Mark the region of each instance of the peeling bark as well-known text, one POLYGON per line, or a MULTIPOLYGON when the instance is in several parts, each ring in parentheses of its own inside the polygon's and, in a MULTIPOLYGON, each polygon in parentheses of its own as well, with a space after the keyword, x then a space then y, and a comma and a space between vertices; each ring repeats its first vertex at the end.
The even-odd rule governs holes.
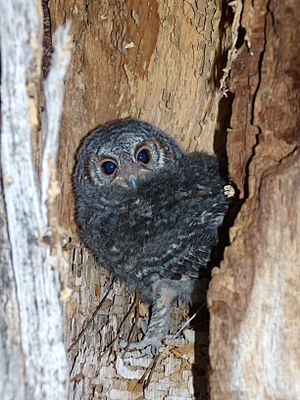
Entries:
POLYGON ((38 96, 40 84, 42 44, 41 10, 34 1, 14 1, 8 2, 0 1, 1 29, 1 163, 0 215, 1 219, 0 240, 1 244, 0 261, 1 284, 0 363, 0 397, 5 400, 26 399, 66 399, 68 383, 66 354, 63 338, 63 309, 60 297, 61 282, 60 275, 65 267, 57 226, 53 222, 53 203, 55 196, 55 182, 53 178, 55 166, 63 97, 63 82, 70 56, 68 49, 68 31, 60 29, 57 33, 56 50, 49 78, 45 84, 45 95, 47 106, 42 154, 42 182, 37 177, 33 156, 32 137, 37 134, 40 119, 38 96))
POLYGON ((230 89, 236 94, 232 109, 231 128, 227 144, 230 175, 237 185, 245 201, 230 233, 231 244, 226 250, 220 270, 215 270, 209 292, 209 307, 211 315, 211 333, 210 356, 212 369, 211 384, 211 399, 300 399, 300 357, 299 348, 300 326, 298 316, 300 311, 296 295, 299 290, 299 256, 300 252, 299 211, 300 170, 299 165, 299 46, 299 3, 291 1, 284 2, 271 0, 252 2, 245 0, 241 25, 246 31, 246 44, 241 47, 231 70, 230 89))

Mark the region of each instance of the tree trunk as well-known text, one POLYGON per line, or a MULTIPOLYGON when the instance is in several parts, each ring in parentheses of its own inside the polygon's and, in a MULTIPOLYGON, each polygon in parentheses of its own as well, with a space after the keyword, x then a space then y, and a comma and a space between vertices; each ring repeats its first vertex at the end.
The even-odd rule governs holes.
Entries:
POLYGON ((300 399, 300 361, 299 340, 300 336, 299 269, 300 241, 300 176, 299 133, 299 75, 300 59, 299 30, 300 3, 290 0, 283 2, 279 0, 245 1, 241 22, 241 26, 244 30, 246 42, 240 49, 231 71, 230 88, 235 95, 232 111, 231 124, 232 129, 228 137, 227 150, 231 178, 236 182, 244 202, 230 234, 231 245, 226 249, 221 269, 215 271, 209 291, 209 307, 211 315, 211 327, 210 358, 212 369, 211 382, 211 399, 291 399, 300 399))
POLYGON ((197 335, 197 350, 195 354, 194 332, 186 329, 184 345, 173 350, 169 349, 162 355, 153 370, 149 386, 138 381, 146 371, 148 360, 134 360, 134 366, 123 363, 119 346, 120 335, 126 339, 131 332, 135 314, 145 315, 149 311, 143 306, 136 307, 126 316, 133 300, 122 285, 116 281, 110 289, 110 280, 106 272, 94 263, 86 251, 76 244, 73 204, 70 200, 71 188, 71 177, 74 165, 74 154, 82 138, 93 128, 107 121, 123 117, 134 116, 147 120, 173 135, 189 152, 198 149, 212 153, 214 149, 214 134, 217 121, 221 95, 220 80, 226 60, 223 53, 231 41, 229 26, 225 27, 225 14, 232 11, 217 1, 190 2, 169 0, 150 1, 130 0, 126 1, 74 2, 50 0, 49 5, 53 30, 67 19, 71 19, 74 46, 71 70, 67 81, 60 153, 60 177, 63 190, 58 202, 61 222, 70 229, 71 242, 69 247, 72 263, 70 283, 74 290, 66 312, 66 332, 70 358, 71 372, 70 399, 106 398, 111 399, 129 398, 135 399, 142 395, 146 398, 192 398, 196 393, 206 399, 207 384, 206 379, 207 373, 208 331, 205 326, 207 315, 202 316, 202 325, 197 335), (107 292, 107 297, 101 307, 97 307, 107 292))
POLYGON ((0 1, 1 28, 1 131, 0 238, 1 248, 0 257, 1 287, 0 294, 1 305, 0 313, 0 398, 5 400, 26 399, 62 399, 67 397, 68 382, 66 353, 63 338, 63 309, 60 297, 61 284, 60 276, 65 268, 53 206, 57 182, 53 179, 57 154, 59 126, 62 108, 63 92, 63 81, 70 56, 68 49, 68 34, 65 29, 58 32, 52 68, 45 84, 45 96, 46 108, 44 120, 42 124, 43 142, 39 179, 35 169, 33 152, 32 139, 40 134, 39 123, 41 118, 39 97, 42 48, 42 19, 41 7, 37 7, 34 1, 0 1))

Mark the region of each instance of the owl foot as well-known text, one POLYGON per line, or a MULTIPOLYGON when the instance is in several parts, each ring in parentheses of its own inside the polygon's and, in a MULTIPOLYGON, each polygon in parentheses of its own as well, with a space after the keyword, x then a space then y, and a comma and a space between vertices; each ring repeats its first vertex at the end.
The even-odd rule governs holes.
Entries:
POLYGON ((138 342, 134 342, 130 344, 129 343, 128 349, 131 350, 142 350, 150 346, 153 348, 158 350, 159 348, 162 344, 162 342, 156 338, 145 338, 138 342))
POLYGON ((161 340, 160 340, 156 338, 145 338, 138 342, 128 343, 127 344, 124 340, 120 342, 120 346, 124 349, 126 354, 127 354, 131 353, 132 354, 136 351, 138 351, 144 354, 151 355, 155 355, 159 352, 158 351, 162 344, 161 340))

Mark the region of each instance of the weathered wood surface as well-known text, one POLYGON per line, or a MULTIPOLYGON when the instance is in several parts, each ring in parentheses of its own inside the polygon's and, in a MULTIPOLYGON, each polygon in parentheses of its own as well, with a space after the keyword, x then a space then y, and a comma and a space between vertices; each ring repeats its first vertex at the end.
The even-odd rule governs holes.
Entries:
POLYGON ((52 69, 45 85, 45 96, 47 108, 44 130, 42 154, 41 183, 38 178, 35 169, 32 144, 32 137, 38 133, 40 119, 38 94, 40 89, 42 42, 41 7, 34 1, 0 0, 1 70, 1 169, 0 216, 1 220, 0 239, 1 244, 0 269, 1 276, 0 289, 0 398, 4 400, 33 399, 63 399, 67 397, 68 381, 67 362, 63 336, 63 309, 60 297, 61 284, 60 275, 65 268, 56 227, 53 223, 53 211, 52 207, 56 192, 55 182, 52 178, 56 161, 63 96, 63 82, 70 56, 68 46, 69 38, 67 30, 60 30, 57 35, 56 52, 54 56, 52 69))
POLYGON ((300 336, 299 269, 300 245, 300 210, 299 98, 300 45, 298 40, 300 23, 300 3, 290 0, 284 2, 276 0, 245 1, 241 25, 246 31, 246 43, 240 49, 231 71, 230 89, 236 94, 232 109, 231 128, 227 145, 230 174, 238 186, 242 196, 246 199, 230 233, 231 244, 226 250, 221 269, 215 271, 209 292, 209 307, 211 315, 210 341, 210 357, 212 372, 210 383, 212 399, 245 399, 249 400, 284 399, 294 400, 300 398, 300 363, 299 340, 300 336))
POLYGON ((221 7, 218 1, 190 1, 154 0, 149 2, 137 0, 89 2, 75 1, 71 8, 68 1, 49 0, 53 30, 67 19, 72 20, 72 31, 75 43, 72 56, 72 64, 66 85, 66 89, 60 155, 60 174, 63 187, 63 194, 59 201, 59 211, 62 222, 74 232, 73 211, 70 207, 71 177, 74 164, 74 154, 82 138, 90 130, 104 122, 122 117, 135 116, 145 119, 173 135, 189 150, 201 149, 213 153, 214 135, 219 104, 216 94, 222 72, 222 53, 230 38, 226 36, 221 7))
MULTIPOLYGON (((71 69, 67 80, 59 164, 59 169, 62 192, 58 205, 61 221, 65 228, 69 228, 71 237, 70 252, 72 260, 70 284, 74 291, 67 308, 66 321, 68 345, 73 342, 96 309, 107 290, 107 276, 89 260, 86 253, 76 247, 76 235, 73 217, 74 212, 71 194, 71 176, 74 164, 74 154, 82 138, 94 127, 109 120, 130 116, 137 116, 157 125, 177 138, 185 148, 192 151, 198 148, 213 153, 215 132, 220 97, 219 82, 224 65, 223 52, 231 40, 225 21, 226 8, 216 1, 147 1, 132 0, 126 1, 74 2, 50 0, 49 5, 53 30, 67 19, 71 19, 74 44, 71 69)), ((117 283, 110 292, 102 307, 79 341, 70 351, 71 381, 70 399, 103 397, 108 399, 137 398, 141 395, 141 384, 134 389, 134 380, 128 379, 142 373, 146 368, 120 368, 120 356, 117 345, 110 347, 109 352, 102 355, 103 350, 118 333, 118 328, 131 305, 127 291, 117 283)), ((193 338, 189 337, 185 350, 167 353, 157 365, 145 398, 162 398, 177 399, 192 398, 195 392, 206 398, 207 334, 199 329, 197 356, 201 361, 194 362, 195 356, 193 338)), ((132 315, 122 329, 121 336, 126 337, 132 326, 132 315)), ((137 311, 142 315, 148 312, 141 305, 137 311)))

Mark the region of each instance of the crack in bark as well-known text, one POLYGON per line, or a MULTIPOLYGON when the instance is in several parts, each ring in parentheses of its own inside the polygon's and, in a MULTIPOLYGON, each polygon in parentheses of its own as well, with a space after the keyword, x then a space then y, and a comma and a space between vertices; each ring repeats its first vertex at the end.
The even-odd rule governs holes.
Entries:
POLYGON ((43 26, 44 30, 43 35, 43 45, 42 66, 43 78, 46 79, 50 68, 51 60, 51 55, 53 51, 52 39, 51 28, 51 20, 50 11, 48 7, 48 1, 50 0, 42 0, 43 20, 43 26))
MULTIPOLYGON (((255 124, 255 104, 259 90, 260 90, 262 78, 262 71, 264 59, 267 43, 267 26, 268 22, 267 19, 270 12, 269 6, 271 0, 268 0, 266 7, 266 11, 264 20, 263 39, 263 44, 261 52, 259 57, 257 69, 258 81, 252 97, 251 106, 251 111, 250 124, 255 127, 256 127, 258 131, 255 135, 255 144, 253 145, 251 154, 248 159, 245 165, 244 197, 245 199, 249 197, 249 186, 250 166, 253 159, 256 153, 256 149, 259 144, 259 138, 262 133, 262 128, 257 124, 255 124)), ((250 85, 249 86, 249 90, 251 90, 250 85)))

